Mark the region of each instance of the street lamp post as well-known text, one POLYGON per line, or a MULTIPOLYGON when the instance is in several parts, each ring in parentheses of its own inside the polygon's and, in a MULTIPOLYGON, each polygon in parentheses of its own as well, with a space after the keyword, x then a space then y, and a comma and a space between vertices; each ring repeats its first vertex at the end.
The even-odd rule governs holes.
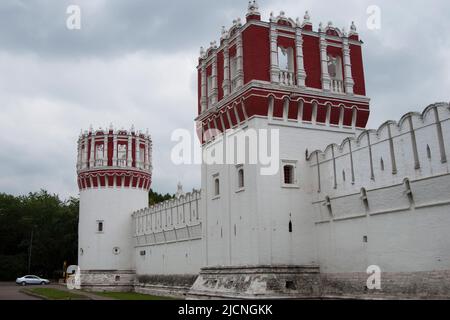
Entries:
POLYGON ((30 274, 31 266, 31 261, 32 249, 33 235, 34 231, 34 227, 32 227, 30 239, 29 253, 28 260, 28 274, 30 274))

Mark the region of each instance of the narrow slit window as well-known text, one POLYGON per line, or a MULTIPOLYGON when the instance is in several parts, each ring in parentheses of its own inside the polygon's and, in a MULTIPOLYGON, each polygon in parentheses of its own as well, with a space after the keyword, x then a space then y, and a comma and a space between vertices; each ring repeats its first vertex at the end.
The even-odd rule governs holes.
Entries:
POLYGON ((238 171, 238 188, 244 188, 244 171, 241 167, 238 171))

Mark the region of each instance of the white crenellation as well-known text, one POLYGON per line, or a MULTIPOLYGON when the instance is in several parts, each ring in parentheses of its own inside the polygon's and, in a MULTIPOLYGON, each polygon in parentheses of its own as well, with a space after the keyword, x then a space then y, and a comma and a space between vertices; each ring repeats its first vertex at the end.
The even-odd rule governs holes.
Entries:
POLYGON ((339 145, 330 145, 323 151, 314 151, 309 155, 310 169, 316 172, 314 182, 317 190, 320 184, 320 191, 316 196, 315 201, 324 201, 326 195, 332 198, 348 194, 357 193, 363 187, 369 190, 402 183, 405 178, 415 181, 434 175, 448 174, 449 168, 445 160, 447 156, 445 147, 450 139, 450 111, 448 103, 437 103, 426 108, 422 114, 412 112, 403 116, 399 122, 387 121, 376 130, 365 130, 356 138, 347 138, 339 145), (346 172, 351 179, 344 180, 339 176, 336 187, 329 181, 328 177, 333 175, 333 153, 335 153, 336 172, 346 172))

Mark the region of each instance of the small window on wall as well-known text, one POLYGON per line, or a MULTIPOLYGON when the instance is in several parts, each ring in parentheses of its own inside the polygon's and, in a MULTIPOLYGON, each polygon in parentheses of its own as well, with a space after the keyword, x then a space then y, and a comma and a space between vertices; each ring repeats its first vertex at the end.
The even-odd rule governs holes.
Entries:
POLYGON ((97 223, 97 232, 99 233, 103 233, 104 231, 104 222, 102 220, 98 220, 97 223))
POLYGON ((283 169, 284 173, 284 184, 294 184, 294 169, 293 165, 284 165, 283 169))
POLYGON ((299 187, 297 181, 297 175, 296 171, 297 163, 296 161, 284 160, 283 159, 281 167, 282 171, 281 173, 282 175, 282 186, 285 187, 299 187))

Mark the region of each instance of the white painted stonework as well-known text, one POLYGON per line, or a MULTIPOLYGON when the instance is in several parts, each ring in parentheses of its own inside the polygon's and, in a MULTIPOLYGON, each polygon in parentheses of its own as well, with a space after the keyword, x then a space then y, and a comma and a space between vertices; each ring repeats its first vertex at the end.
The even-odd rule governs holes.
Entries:
MULTIPOLYGON (((301 35, 316 36, 309 28, 300 30, 300 23, 284 17, 284 13, 265 24, 257 19, 257 4, 253 2, 245 25, 236 19, 228 34, 225 30, 219 47, 213 42, 207 51, 201 50, 199 69, 199 116, 196 120, 200 134, 208 128, 223 128, 210 135, 201 137, 203 155, 209 155, 220 146, 231 131, 236 135, 263 130, 278 130, 279 157, 275 174, 261 175, 264 165, 244 163, 201 164, 201 189, 184 194, 180 184, 174 199, 148 207, 148 192, 151 181, 151 141, 149 136, 130 130, 89 131, 80 137, 77 166, 80 186, 79 259, 86 286, 110 288, 115 286, 147 293, 229 298, 287 297, 292 298, 372 295, 377 296, 416 296, 450 297, 450 108, 449 103, 437 103, 426 107, 422 113, 410 112, 397 121, 387 121, 376 130, 363 130, 369 111, 369 97, 357 93, 364 81, 352 76, 349 43, 360 46, 354 24, 348 37, 330 25, 319 31, 323 89, 306 87, 301 35), (245 41, 257 41, 252 37, 243 37, 241 32, 252 25, 270 26, 270 81, 252 80, 244 83, 245 41), (277 24, 280 19, 296 29, 296 58, 299 62, 289 79, 297 79, 298 83, 280 83, 277 50, 277 33, 287 29, 286 24, 277 24), (336 91, 327 70, 327 47, 333 46, 326 39, 345 37, 342 45, 344 73, 336 91), (382 290, 370 291, 366 284, 368 266, 377 265, 382 273, 382 290), (224 45, 225 72, 224 84, 218 85, 218 65, 216 53, 224 45), (235 46, 236 65, 229 62, 228 41, 235 46), (284 166, 290 166, 292 171, 286 184, 284 166), (223 99, 219 101, 219 87, 224 89, 223 99), (207 78, 207 70, 211 65, 211 75, 207 78), (337 32, 337 36, 329 35, 328 31, 337 32), (101 221, 103 230, 97 230, 101 221)), ((303 27, 312 25, 306 12, 303 27)))

